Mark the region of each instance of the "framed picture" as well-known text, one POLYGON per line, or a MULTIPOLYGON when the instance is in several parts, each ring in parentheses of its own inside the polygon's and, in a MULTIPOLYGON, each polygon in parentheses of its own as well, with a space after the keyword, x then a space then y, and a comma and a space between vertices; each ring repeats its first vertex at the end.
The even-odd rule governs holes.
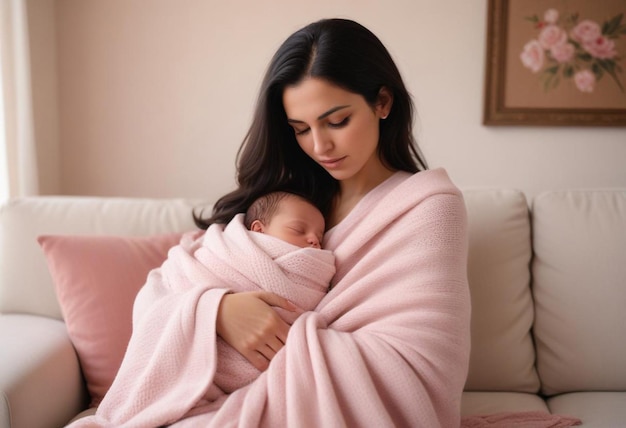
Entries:
POLYGON ((620 0, 488 0, 487 46, 483 124, 488 125, 541 125, 626 126, 626 1, 620 0))

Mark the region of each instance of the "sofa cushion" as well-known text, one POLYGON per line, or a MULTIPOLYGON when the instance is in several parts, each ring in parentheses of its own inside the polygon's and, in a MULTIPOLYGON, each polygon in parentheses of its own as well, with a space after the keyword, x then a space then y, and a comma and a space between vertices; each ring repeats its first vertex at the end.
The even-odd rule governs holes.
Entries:
POLYGON ((624 427, 626 419, 626 392, 593 392, 567 393, 548 399, 548 405, 552 413, 567 414, 581 419, 584 427, 607 428, 624 427))
POLYGON ((45 254, 69 335, 78 355, 92 401, 91 406, 97 405, 109 388, 121 364, 132 331, 132 307, 136 294, 144 283, 150 270, 161 265, 167 256, 168 249, 178 243, 181 233, 142 237, 102 236, 40 236, 39 241, 45 254))
POLYGON ((479 392, 467 391, 463 393, 461 403, 461 412, 462 416, 474 415, 493 414, 504 412, 549 411, 547 404, 542 398, 535 394, 529 393, 503 392, 479 392))
POLYGON ((626 191, 558 191, 541 194, 533 201, 533 236, 535 255, 532 266, 536 312, 534 331, 537 349, 537 365, 545 395, 577 391, 612 391, 626 389, 626 373, 624 366, 626 353, 626 191))
POLYGON ((529 265, 531 258, 530 225, 528 205, 523 192, 511 190, 468 190, 463 191, 468 212, 469 238, 469 259, 468 272, 472 306, 472 344, 468 379, 465 386, 465 390, 480 391, 536 392, 540 386, 534 365, 535 354, 530 332, 533 320, 533 308, 530 287, 529 265))

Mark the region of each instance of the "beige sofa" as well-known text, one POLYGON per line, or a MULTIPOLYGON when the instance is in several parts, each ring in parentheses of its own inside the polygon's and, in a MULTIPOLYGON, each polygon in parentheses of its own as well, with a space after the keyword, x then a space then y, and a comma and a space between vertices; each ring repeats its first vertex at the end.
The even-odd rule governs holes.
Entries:
MULTIPOLYGON (((585 427, 626 427, 626 190, 562 191, 542 194, 529 202, 522 192, 512 190, 464 189, 469 216, 470 254, 468 270, 473 304, 471 363, 462 405, 463 415, 536 410, 580 417, 585 427)), ((80 367, 63 321, 43 253, 35 238, 41 234, 91 234, 146 235, 194 229, 190 212, 199 201, 76 197, 37 197, 10 201, 0 210, 0 390, 0 426, 21 428, 60 427, 87 406, 87 395, 80 367)))

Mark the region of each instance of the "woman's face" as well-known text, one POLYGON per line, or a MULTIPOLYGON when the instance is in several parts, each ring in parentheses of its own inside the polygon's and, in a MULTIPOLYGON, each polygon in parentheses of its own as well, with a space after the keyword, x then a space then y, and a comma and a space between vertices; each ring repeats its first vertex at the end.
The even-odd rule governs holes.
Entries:
POLYGON ((374 106, 369 105, 363 96, 343 89, 318 78, 307 78, 295 85, 287 87, 283 94, 283 103, 289 123, 294 130, 297 142, 306 154, 318 163, 335 179, 345 182, 366 182, 386 170, 377 154, 379 135, 379 120, 387 116, 391 107, 391 98, 386 90, 381 91, 380 101, 374 106))

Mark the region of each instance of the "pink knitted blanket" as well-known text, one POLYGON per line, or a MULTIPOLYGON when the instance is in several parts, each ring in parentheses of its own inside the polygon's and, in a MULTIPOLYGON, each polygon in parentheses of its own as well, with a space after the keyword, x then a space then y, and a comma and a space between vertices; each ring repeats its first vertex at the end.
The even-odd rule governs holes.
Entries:
MULTIPOLYGON (((337 271, 331 282, 332 287, 313 311, 305 312, 293 323, 285 346, 273 359, 268 369, 249 384, 212 401, 203 398, 212 394, 215 368, 211 361, 216 342, 215 321, 220 296, 227 291, 190 286, 168 297, 170 304, 179 307, 185 315, 176 326, 161 320, 137 304, 138 311, 146 313, 137 323, 147 336, 157 336, 168 342, 168 347, 161 350, 176 367, 158 370, 121 371, 119 375, 131 378, 127 387, 107 396, 93 419, 87 418, 85 426, 157 426, 175 422, 176 427, 216 427, 339 426, 362 427, 381 426, 452 427, 460 425, 460 399, 467 372, 469 356, 470 307, 466 268, 467 262, 466 214, 462 196, 442 169, 413 174, 397 173, 366 195, 345 219, 327 233, 324 246, 335 254, 337 271), (152 383, 168 383, 156 393, 136 389, 148 374, 156 377, 152 383), (126 405, 126 399, 135 402, 138 391, 145 395, 141 409, 126 405), (161 374, 170 371, 178 373, 179 377, 161 374), (126 422, 139 413, 141 418, 126 422), (180 338, 174 344, 170 336, 180 338)), ((160 347, 156 340, 156 347, 136 350, 146 362, 160 347)), ((149 291, 156 296, 142 299, 158 303, 160 294, 149 291)))

